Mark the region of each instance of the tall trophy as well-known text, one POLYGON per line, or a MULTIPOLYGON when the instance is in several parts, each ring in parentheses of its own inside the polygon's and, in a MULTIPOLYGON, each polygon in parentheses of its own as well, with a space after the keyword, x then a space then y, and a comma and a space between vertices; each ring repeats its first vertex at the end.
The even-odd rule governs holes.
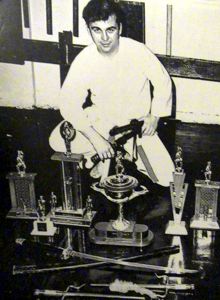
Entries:
POLYGON ((204 174, 206 180, 196 180, 195 182, 196 192, 195 213, 190 223, 190 228, 204 229, 217 230, 220 228, 218 223, 217 212, 218 191, 220 187, 220 182, 214 181, 211 180, 212 172, 212 168, 211 161, 208 161, 206 167, 204 174))
POLYGON ((62 207, 58 207, 54 208, 51 217, 52 220, 55 224, 82 227, 90 227, 93 218, 95 214, 95 211, 90 211, 88 215, 83 199, 82 194, 81 173, 81 169, 80 165, 82 164, 84 158, 82 154, 71 153, 71 142, 75 139, 76 132, 71 123, 64 121, 60 127, 60 134, 64 141, 66 149, 66 153, 60 152, 55 152, 51 158, 53 160, 59 161, 61 165, 62 187, 62 207))
POLYGON ((36 201, 34 184, 34 180, 37 173, 26 173, 26 165, 24 159, 24 155, 23 151, 19 150, 17 152, 16 166, 17 172, 10 172, 6 177, 9 181, 10 192, 11 202, 11 208, 7 215, 7 218, 22 219, 37 219, 36 201))
POLYGON ((188 188, 188 183, 184 183, 186 173, 185 175, 183 168, 182 149, 182 148, 178 146, 175 158, 175 170, 173 173, 173 182, 170 183, 170 189, 172 206, 173 220, 170 220, 168 224, 167 225, 165 233, 167 234, 174 235, 187 235, 188 233, 186 227, 185 221, 182 221, 182 217, 185 201, 188 188))

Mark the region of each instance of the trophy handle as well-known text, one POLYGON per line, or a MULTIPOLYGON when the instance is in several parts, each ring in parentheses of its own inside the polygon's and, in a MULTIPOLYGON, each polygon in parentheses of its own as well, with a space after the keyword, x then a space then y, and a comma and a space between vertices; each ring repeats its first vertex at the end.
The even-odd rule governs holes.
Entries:
POLYGON ((138 191, 133 190, 133 192, 131 196, 130 195, 129 200, 133 199, 141 195, 143 195, 147 193, 148 191, 148 189, 144 186, 141 185, 140 187, 141 189, 142 190, 138 191))
POLYGON ((92 189, 101 193, 105 196, 107 197, 107 196, 104 189, 99 187, 98 186, 99 183, 97 182, 91 185, 91 187, 92 189))

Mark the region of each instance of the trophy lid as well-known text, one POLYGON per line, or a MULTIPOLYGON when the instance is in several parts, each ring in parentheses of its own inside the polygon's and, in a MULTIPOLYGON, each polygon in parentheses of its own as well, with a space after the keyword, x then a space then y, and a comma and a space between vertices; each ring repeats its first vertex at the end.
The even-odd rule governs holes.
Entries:
POLYGON ((122 174, 117 174, 108 177, 104 179, 102 184, 105 189, 111 192, 125 192, 130 191, 136 187, 137 187, 138 183, 137 179, 131 176, 122 174))

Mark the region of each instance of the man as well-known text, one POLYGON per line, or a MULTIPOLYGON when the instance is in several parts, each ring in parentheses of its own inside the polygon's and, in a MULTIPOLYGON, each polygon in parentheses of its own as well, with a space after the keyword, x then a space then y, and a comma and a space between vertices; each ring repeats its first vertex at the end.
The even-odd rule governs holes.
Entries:
MULTIPOLYGON (((92 39, 93 43, 82 50, 73 62, 60 94, 60 108, 63 118, 73 124, 78 133, 72 147, 73 152, 87 152, 92 149, 97 152, 101 160, 105 161, 114 156, 114 151, 109 140, 109 130, 115 126, 121 126, 129 123, 132 118, 145 121, 142 127, 143 137, 137 141, 142 146, 161 185, 168 186, 172 178, 173 164, 167 152, 164 148, 156 133, 159 118, 171 114, 171 81, 169 75, 154 54, 143 44, 128 38, 121 37, 123 14, 118 3, 112 0, 91 0, 84 9, 83 16, 92 39), (154 89, 153 98, 151 100, 150 81, 154 89)), ((49 143, 54 150, 62 150, 60 144, 52 135, 49 143)), ((149 175, 141 160, 138 159, 137 164, 138 168, 144 171, 149 175)), ((130 141, 125 148, 131 154, 132 145, 130 141)))

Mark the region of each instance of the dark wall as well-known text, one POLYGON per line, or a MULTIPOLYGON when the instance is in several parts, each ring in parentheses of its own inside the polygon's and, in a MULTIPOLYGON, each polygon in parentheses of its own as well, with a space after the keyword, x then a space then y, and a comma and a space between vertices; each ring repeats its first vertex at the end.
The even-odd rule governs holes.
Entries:
POLYGON ((37 173, 35 181, 36 196, 43 195, 47 198, 53 190, 58 196, 60 193, 60 188, 59 179, 60 181, 59 167, 56 162, 52 161, 50 158, 54 151, 49 147, 48 140, 50 133, 60 120, 62 119, 58 110, 46 109, 48 110, 38 109, 29 110, 10 108, 0 108, 0 156, 1 166, 0 179, 1 201, 1 214, 5 214, 10 207, 10 199, 8 182, 5 178, 8 172, 16 171, 16 164, 17 150, 22 150, 25 155, 25 162, 27 166, 26 172, 37 173))

